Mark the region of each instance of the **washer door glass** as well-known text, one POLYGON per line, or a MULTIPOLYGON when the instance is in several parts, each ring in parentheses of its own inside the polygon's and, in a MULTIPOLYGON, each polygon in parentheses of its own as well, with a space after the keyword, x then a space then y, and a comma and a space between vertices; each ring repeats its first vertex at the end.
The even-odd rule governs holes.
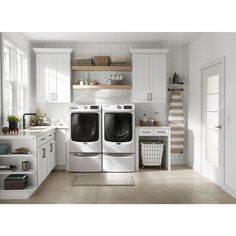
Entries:
POLYGON ((82 142, 91 142, 98 141, 99 137, 99 117, 98 113, 72 113, 71 116, 71 138, 73 141, 82 142))
POLYGON ((133 130, 132 129, 133 117, 131 113, 105 113, 104 117, 105 139, 106 141, 115 142, 128 142, 132 140, 132 134, 133 130))

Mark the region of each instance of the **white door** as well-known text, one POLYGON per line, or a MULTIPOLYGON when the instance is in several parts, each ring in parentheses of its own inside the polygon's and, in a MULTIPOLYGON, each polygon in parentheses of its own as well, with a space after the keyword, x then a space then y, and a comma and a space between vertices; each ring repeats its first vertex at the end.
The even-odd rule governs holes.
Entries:
POLYGON ((149 95, 150 87, 149 78, 149 55, 147 54, 135 54, 133 57, 133 102, 145 102, 149 101, 149 95))
POLYGON ((37 101, 38 103, 47 102, 52 102, 55 100, 56 88, 56 59, 55 55, 51 54, 37 54, 37 101))
POLYGON ((56 94, 56 102, 61 103, 70 103, 70 89, 71 91, 70 84, 70 54, 58 54, 56 55, 57 59, 57 80, 56 85, 57 89, 56 94))
POLYGON ((203 104, 202 109, 202 162, 202 171, 204 175, 221 186, 224 182, 224 62, 220 61, 219 63, 215 64, 204 69, 202 71, 203 88, 202 99, 203 104))
POLYGON ((151 92, 150 98, 152 102, 161 103, 166 103, 166 54, 150 54, 150 94, 151 92))

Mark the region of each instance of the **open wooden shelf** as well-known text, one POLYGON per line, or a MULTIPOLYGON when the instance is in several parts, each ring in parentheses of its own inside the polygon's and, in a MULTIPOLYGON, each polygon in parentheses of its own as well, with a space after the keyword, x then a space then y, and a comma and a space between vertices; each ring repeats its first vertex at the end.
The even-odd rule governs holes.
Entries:
POLYGON ((0 157, 31 157, 34 155, 32 154, 2 154, 4 155, 0 155, 0 157))
POLYGON ((130 85, 112 85, 104 84, 100 84, 98 85, 73 85, 73 89, 75 90, 79 90, 94 89, 132 89, 132 86, 130 85))
POLYGON ((17 170, 12 170, 14 171, 10 170, 0 170, 0 175, 16 174, 29 174, 27 175, 32 174, 36 173, 35 172, 34 170, 25 171, 17 170))
POLYGON ((36 187, 37 186, 30 186, 32 185, 27 186, 23 189, 8 190, 4 190, 4 188, 1 184, 0 189, 0 193, 3 192, 18 192, 31 191, 35 191, 36 187))
POLYGON ((120 66, 72 66, 71 69, 73 71, 132 71, 132 65, 124 65, 120 66))

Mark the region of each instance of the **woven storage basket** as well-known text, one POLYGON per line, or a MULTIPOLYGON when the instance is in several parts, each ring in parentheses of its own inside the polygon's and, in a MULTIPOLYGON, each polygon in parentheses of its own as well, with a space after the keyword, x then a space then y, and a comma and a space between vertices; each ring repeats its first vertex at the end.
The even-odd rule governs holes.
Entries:
POLYGON ((109 64, 109 56, 95 56, 94 58, 94 62, 96 66, 108 66, 109 64))
POLYGON ((142 165, 145 166, 161 166, 162 160, 163 155, 164 143, 160 141, 156 142, 141 142, 141 155, 142 165))

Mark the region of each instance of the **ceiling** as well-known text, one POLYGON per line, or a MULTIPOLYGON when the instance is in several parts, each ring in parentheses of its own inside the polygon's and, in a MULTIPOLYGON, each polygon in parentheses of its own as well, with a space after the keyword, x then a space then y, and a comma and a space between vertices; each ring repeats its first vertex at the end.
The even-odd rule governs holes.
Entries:
POLYGON ((24 32, 23 35, 27 38, 32 41, 65 41, 88 42, 117 42, 140 41, 175 41, 181 43, 189 43, 199 35, 199 33, 177 32, 131 32, 133 33, 125 32, 108 32, 106 33, 98 32, 44 32, 24 32))

